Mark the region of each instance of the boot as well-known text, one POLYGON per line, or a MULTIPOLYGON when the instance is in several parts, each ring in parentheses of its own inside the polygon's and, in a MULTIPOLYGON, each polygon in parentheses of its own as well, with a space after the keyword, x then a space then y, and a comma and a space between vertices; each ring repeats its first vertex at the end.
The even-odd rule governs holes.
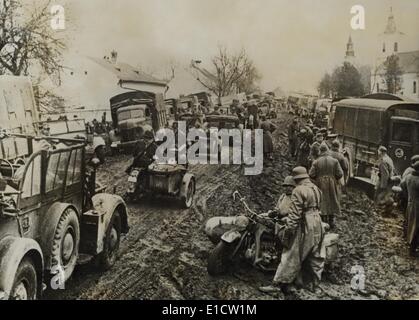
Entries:
POLYGON ((284 293, 284 289, 282 285, 281 285, 271 284, 273 285, 259 287, 259 291, 263 292, 264 293, 274 295, 278 297, 278 299, 283 300, 285 299, 284 293))

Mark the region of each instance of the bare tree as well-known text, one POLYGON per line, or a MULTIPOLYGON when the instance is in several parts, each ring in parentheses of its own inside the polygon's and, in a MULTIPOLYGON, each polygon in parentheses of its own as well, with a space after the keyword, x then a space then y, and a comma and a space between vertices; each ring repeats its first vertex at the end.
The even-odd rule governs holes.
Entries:
POLYGON ((400 89, 401 91, 402 83, 402 79, 403 71, 400 66, 399 59, 400 58, 396 55, 394 54, 386 58, 384 65, 385 74, 384 75, 387 86, 387 92, 389 93, 396 94, 400 89))
POLYGON ((191 65, 203 75, 203 78, 198 77, 198 81, 205 87, 212 92, 216 94, 218 98, 232 94, 238 91, 243 91, 249 93, 256 88, 256 82, 261 78, 253 63, 249 58, 245 50, 243 50, 236 55, 228 53, 226 48, 220 47, 217 55, 212 60, 213 71, 199 68, 195 60, 191 65))
POLYGON ((43 2, 42 5, 32 6, 28 12, 21 2, 14 0, 1 0, 0 5, 0 72, 4 74, 21 75, 29 75, 32 68, 40 67, 42 72, 49 76, 54 80, 59 81, 61 72, 63 68, 61 61, 62 53, 66 46, 63 39, 57 38, 57 34, 50 26, 51 16, 49 10, 50 1, 43 2))

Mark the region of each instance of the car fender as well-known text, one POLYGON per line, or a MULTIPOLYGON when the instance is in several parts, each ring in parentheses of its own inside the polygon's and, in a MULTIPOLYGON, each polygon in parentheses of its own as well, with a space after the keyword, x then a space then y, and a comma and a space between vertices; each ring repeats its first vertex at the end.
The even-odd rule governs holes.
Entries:
POLYGON ((241 238, 241 233, 235 230, 230 230, 228 231, 222 235, 221 240, 225 242, 230 244, 241 238))
POLYGON ((41 247, 35 240, 28 238, 22 238, 10 236, 7 236, 0 241, 0 299, 8 299, 13 285, 15 275, 20 263, 24 257, 29 256, 31 257, 37 271, 38 277, 38 291, 37 296, 39 297, 42 292, 42 281, 44 262, 41 247))
MULTIPOLYGON (((180 197, 184 197, 186 196, 187 188, 188 185, 191 180, 194 180, 195 182, 195 178, 193 174, 187 173, 186 173, 183 178, 180 190, 180 197)), ((195 187, 194 194, 196 190, 196 184, 195 187)))
POLYGON ((45 267, 46 270, 50 270, 52 265, 50 253, 52 252, 52 248, 54 237, 55 231, 60 218, 65 210, 69 208, 73 208, 79 217, 79 212, 76 207, 71 204, 58 202, 54 202, 50 207, 45 215, 45 217, 39 233, 41 235, 39 241, 42 251, 44 255, 45 267))
POLYGON ((103 193, 98 193, 92 197, 93 206, 95 211, 99 212, 104 215, 104 223, 105 227, 102 232, 106 232, 114 211, 117 210, 119 211, 121 220, 121 233, 125 234, 129 231, 128 221, 128 210, 125 202, 120 196, 111 194, 103 193))

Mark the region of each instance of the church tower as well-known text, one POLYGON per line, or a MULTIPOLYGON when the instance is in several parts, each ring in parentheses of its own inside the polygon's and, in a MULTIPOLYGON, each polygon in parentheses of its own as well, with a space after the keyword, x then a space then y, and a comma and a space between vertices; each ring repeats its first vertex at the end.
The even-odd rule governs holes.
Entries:
POLYGON ((345 57, 345 62, 349 62, 352 64, 354 64, 355 60, 355 56, 354 45, 351 36, 349 36, 349 40, 348 40, 346 52, 345 57))
POLYGON ((398 30, 392 8, 390 8, 390 12, 385 29, 383 34, 380 35, 380 54, 379 56, 383 59, 385 59, 392 54, 396 54, 404 50, 403 46, 404 36, 406 35, 398 30))

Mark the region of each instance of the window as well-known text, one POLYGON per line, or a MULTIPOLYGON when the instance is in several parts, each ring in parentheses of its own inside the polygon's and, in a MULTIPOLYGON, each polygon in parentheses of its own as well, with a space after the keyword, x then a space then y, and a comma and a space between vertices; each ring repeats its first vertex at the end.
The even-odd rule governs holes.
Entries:
POLYGON ((376 84, 377 92, 378 94, 380 91, 379 83, 376 84))
POLYGON ((22 191, 22 198, 27 198, 38 195, 40 194, 41 176, 41 157, 39 154, 29 165, 25 175, 24 180, 22 191))
POLYGON ((398 52, 398 44, 396 41, 394 44, 394 52, 398 52))
POLYGON ((386 48, 385 43, 383 43, 383 47, 382 52, 385 53, 386 52, 386 48))
POLYGON ((394 123, 393 125, 392 141, 411 143, 411 136, 412 128, 411 124, 405 123, 394 123))
POLYGON ((417 92, 417 83, 415 80, 413 83, 413 93, 416 94, 417 92))
POLYGON ((81 178, 82 155, 82 149, 72 150, 68 169, 66 185, 68 185, 67 186, 75 184, 79 182, 80 182, 81 178))
POLYGON ((64 182, 65 174, 67 167, 68 159, 69 161, 70 152, 64 152, 60 153, 56 153, 52 154, 51 155, 48 162, 48 166, 46 176, 46 193, 51 191, 56 190, 62 187, 64 182))

